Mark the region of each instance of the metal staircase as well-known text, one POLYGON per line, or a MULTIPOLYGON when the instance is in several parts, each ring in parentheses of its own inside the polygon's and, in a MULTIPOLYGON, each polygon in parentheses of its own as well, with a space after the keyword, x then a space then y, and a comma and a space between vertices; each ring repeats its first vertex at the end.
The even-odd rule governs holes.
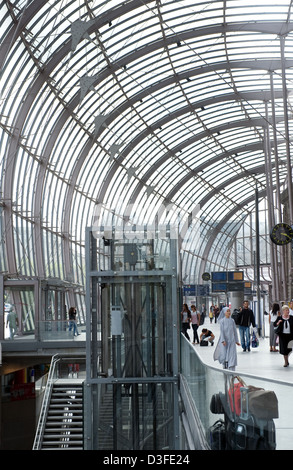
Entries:
MULTIPOLYGON (((83 450, 84 446, 84 414, 83 395, 84 379, 70 378, 59 379, 66 374, 62 374, 61 359, 57 353, 52 359, 42 403, 35 438, 33 445, 33 450, 83 450)), ((67 358, 66 366, 67 376, 69 363, 67 358)))
POLYGON ((57 382, 53 385, 42 442, 41 450, 83 450, 83 387, 81 383, 70 383, 66 384, 62 382, 60 383, 57 382))

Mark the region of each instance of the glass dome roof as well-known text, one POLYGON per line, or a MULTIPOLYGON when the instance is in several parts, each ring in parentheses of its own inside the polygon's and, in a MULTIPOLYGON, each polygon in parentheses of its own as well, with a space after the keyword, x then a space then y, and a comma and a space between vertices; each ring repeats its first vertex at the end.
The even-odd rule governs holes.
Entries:
POLYGON ((0 139, 1 201, 1 271, 26 276, 55 277, 82 285, 84 281, 84 256, 85 228, 94 224, 117 224, 126 217, 130 224, 152 224, 155 214, 164 214, 161 219, 182 227, 188 223, 182 244, 183 278, 192 283, 207 269, 235 267, 234 259, 230 261, 233 241, 246 218, 254 210, 256 187, 261 198, 271 196, 272 222, 280 220, 280 212, 274 193, 285 188, 291 177, 290 158, 292 115, 290 95, 293 85, 293 26, 290 0, 267 1, 227 0, 220 1, 170 0, 85 1, 81 0, 17 0, 0 2, 1 24, 0 58, 1 64, 0 139))

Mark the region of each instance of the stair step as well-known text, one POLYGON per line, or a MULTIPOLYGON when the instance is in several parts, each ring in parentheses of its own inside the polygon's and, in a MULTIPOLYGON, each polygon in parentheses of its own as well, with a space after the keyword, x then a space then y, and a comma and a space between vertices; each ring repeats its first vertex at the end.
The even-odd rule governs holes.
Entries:
POLYGON ((77 407, 62 406, 58 405, 57 407, 56 405, 52 407, 50 405, 49 409, 51 412, 55 412, 56 414, 64 412, 68 412, 76 414, 76 413, 81 412, 82 412, 82 406, 80 405, 77 407))
POLYGON ((73 390, 78 390, 83 388, 83 385, 81 384, 72 384, 64 385, 55 383, 54 386, 54 390, 62 390, 66 391, 73 390))
POLYGON ((82 420, 83 416, 83 413, 75 413, 74 415, 70 414, 60 413, 62 414, 57 414, 54 412, 50 411, 47 417, 48 421, 57 421, 64 424, 70 420, 70 421, 74 422, 82 420))
POLYGON ((75 435, 67 434, 69 435, 63 434, 65 435, 59 434, 51 434, 47 436, 45 433, 44 438, 45 440, 50 439, 56 439, 60 441, 61 443, 62 439, 67 439, 67 442, 72 442, 72 440, 73 438, 75 443, 76 441, 74 440, 78 439, 82 439, 83 438, 83 434, 80 433, 75 435))
POLYGON ((63 434, 66 433, 70 433, 70 435, 75 436, 79 434, 81 438, 82 436, 82 434, 83 428, 78 428, 74 429, 70 428, 57 428, 47 429, 46 427, 45 431, 44 436, 50 437, 50 436, 63 434))
POLYGON ((66 399, 67 398, 71 399, 77 397, 82 397, 83 395, 82 391, 80 392, 72 392, 68 393, 62 392, 57 392, 53 390, 51 395, 53 396, 51 397, 58 397, 66 399))
POLYGON ((54 412, 50 412, 52 413, 47 417, 48 421, 53 421, 58 419, 59 424, 61 419, 63 423, 64 418, 65 419, 69 419, 73 421, 76 421, 81 419, 82 417, 82 413, 75 413, 73 416, 72 414, 69 416, 65 416, 64 413, 57 415, 55 411, 54 412))
POLYGON ((46 428, 48 427, 52 428, 54 426, 58 427, 67 425, 65 426, 79 427, 77 426, 83 427, 83 421, 51 421, 46 423, 46 428))
POLYGON ((66 400, 59 400, 53 399, 49 402, 55 405, 61 405, 65 406, 70 405, 81 406, 82 404, 82 400, 76 400, 72 401, 66 400))
POLYGON ((83 450, 83 447, 77 446, 73 446, 75 447, 44 447, 43 451, 44 450, 48 451, 52 450, 57 451, 59 450, 62 451, 83 450))
POLYGON ((58 446, 54 447, 54 446, 50 444, 50 445, 44 447, 42 450, 58 450, 62 451, 71 450, 83 450, 83 447, 79 444, 75 446, 67 446, 61 445, 63 446, 58 446))
POLYGON ((72 443, 68 441, 63 441, 63 442, 59 440, 55 441, 54 440, 52 441, 48 441, 43 443, 43 448, 45 449, 47 444, 48 445, 52 446, 55 445, 58 447, 59 447, 62 445, 66 444, 67 447, 74 447, 78 444, 79 445, 83 445, 83 441, 82 440, 78 441, 76 441, 73 443, 72 443))
POLYGON ((80 404, 72 403, 55 403, 51 404, 50 402, 50 408, 53 409, 53 408, 57 409, 66 407, 66 408, 70 407, 71 408, 77 408, 77 409, 81 408, 81 406, 80 404))
POLYGON ((79 433, 74 435, 62 433, 58 433, 46 435, 46 433, 43 437, 43 444, 47 443, 49 441, 55 440, 60 442, 64 442, 64 441, 75 444, 77 440, 83 440, 83 433, 81 432, 79 433))
POLYGON ((50 417, 51 418, 55 416, 56 416, 56 419, 72 418, 73 419, 81 419, 83 415, 83 411, 81 410, 66 410, 62 409, 60 410, 52 409, 47 411, 50 417))
POLYGON ((64 425, 57 425, 56 427, 56 422, 53 428, 53 426, 46 426, 45 431, 46 433, 50 433, 55 431, 58 432, 70 431, 71 432, 81 431, 83 428, 83 424, 78 426, 69 424, 69 427, 66 423, 65 427, 64 425))
POLYGON ((69 396, 60 396, 52 395, 51 398, 52 400, 57 401, 81 401, 83 398, 82 393, 81 395, 69 396))

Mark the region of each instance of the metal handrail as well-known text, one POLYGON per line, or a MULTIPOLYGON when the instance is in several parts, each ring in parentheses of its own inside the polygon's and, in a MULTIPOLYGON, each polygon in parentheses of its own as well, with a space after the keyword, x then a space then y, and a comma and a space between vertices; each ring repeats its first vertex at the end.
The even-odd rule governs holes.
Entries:
POLYGON ((34 441, 32 450, 40 450, 44 432, 48 411, 53 385, 56 377, 55 374, 56 365, 60 360, 59 354, 55 354, 52 358, 46 386, 44 396, 40 413, 34 441))

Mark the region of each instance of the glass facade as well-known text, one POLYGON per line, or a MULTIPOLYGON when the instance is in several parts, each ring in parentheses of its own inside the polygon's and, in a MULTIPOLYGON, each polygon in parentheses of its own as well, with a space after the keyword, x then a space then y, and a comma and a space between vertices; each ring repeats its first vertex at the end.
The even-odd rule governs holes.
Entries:
MULTIPOLYGON (((177 448, 178 382, 178 288, 186 284, 201 285, 203 273, 242 270, 258 295, 261 289, 269 293, 269 302, 293 299, 292 245, 275 246, 268 235, 277 222, 293 223, 291 136, 292 132, 293 32, 291 0, 219 0, 90 0, 0 0, 0 239, 0 339, 10 346, 10 332, 5 322, 9 308, 16 311, 22 339, 67 339, 67 312, 72 305, 77 307, 79 325, 86 323, 89 361, 87 365, 87 403, 98 409, 109 392, 114 417, 123 417, 123 426, 117 425, 112 436, 114 448, 124 448, 129 440, 136 447, 177 448), (168 430, 164 423, 172 408, 174 417, 168 430), (119 233, 120 227, 127 228, 127 240, 119 233), (134 421, 142 426, 135 433, 134 421), (90 300, 85 288, 90 284, 90 300), (94 235, 89 241, 89 229, 94 235)), ((88 447, 97 449, 109 428, 96 412, 93 422, 87 423, 88 447)))
MULTIPOLYGON (((255 187, 259 188, 259 200, 267 199, 267 230, 285 217, 280 195, 291 178, 290 136, 291 128, 292 53, 291 6, 290 0, 271 1, 258 0, 252 4, 246 0, 162 2, 133 0, 80 2, 76 0, 16 1, 12 4, 4 0, 0 2, 1 28, 0 172, 1 219, 0 271, 16 277, 58 278, 72 283, 68 304, 78 304, 80 315, 85 316, 84 292, 85 270, 85 228, 95 224, 97 206, 100 216, 99 225, 115 224, 126 216, 131 224, 150 224, 166 210, 163 222, 175 224, 180 228, 188 223, 189 230, 184 232, 181 249, 183 275, 187 283, 198 283, 203 272, 236 267, 239 252, 234 243, 238 231, 255 208, 255 187)), ((263 237, 262 242, 266 260, 271 257, 272 270, 277 270, 268 237, 263 237)), ((251 249, 245 246, 241 261, 251 263, 251 249)), ((286 223, 293 223, 290 197, 286 223)))

